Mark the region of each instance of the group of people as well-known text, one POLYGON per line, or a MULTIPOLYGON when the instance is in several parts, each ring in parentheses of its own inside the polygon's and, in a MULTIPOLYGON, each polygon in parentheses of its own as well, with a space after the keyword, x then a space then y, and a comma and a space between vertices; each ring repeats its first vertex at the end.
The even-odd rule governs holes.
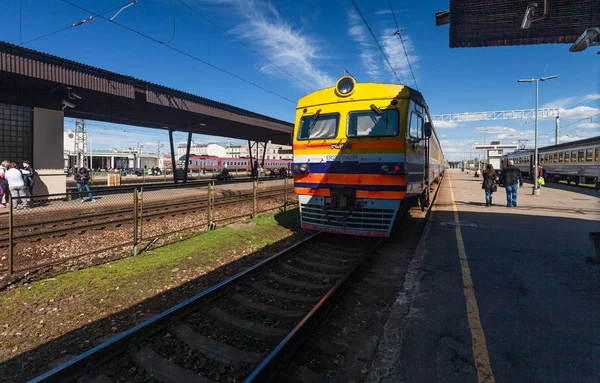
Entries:
POLYGON ((9 194, 12 198, 12 209, 17 209, 21 208, 25 209, 30 207, 29 196, 33 195, 33 189, 35 172, 29 161, 23 161, 21 168, 16 162, 10 162, 5 160, 0 165, 0 208, 8 208, 9 194))
POLYGON ((503 169, 499 177, 492 164, 487 164, 483 174, 483 180, 482 187, 485 191, 486 206, 493 206, 492 200, 493 194, 497 189, 498 183, 502 183, 505 187, 507 199, 507 207, 517 207, 517 196, 518 188, 523 185, 523 178, 520 170, 515 166, 513 160, 508 160, 508 166, 503 169))

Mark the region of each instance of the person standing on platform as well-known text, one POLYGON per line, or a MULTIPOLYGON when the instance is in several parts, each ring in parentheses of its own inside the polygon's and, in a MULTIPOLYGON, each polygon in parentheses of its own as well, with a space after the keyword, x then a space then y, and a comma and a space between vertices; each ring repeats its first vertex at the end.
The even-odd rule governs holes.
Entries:
POLYGON ((509 160, 507 167, 503 169, 502 175, 503 183, 505 187, 507 198, 507 207, 517 207, 517 193, 519 186, 523 186, 523 178, 520 171, 514 164, 514 160, 509 160))
POLYGON ((30 161, 24 161, 23 163, 23 167, 22 171, 24 178, 24 182, 28 192, 28 195, 31 196, 33 195, 33 186, 35 182, 34 178, 35 172, 33 168, 30 164, 30 161))
POLYGON ((497 191, 496 178, 496 173, 494 169, 492 164, 487 164, 485 169, 483 172, 483 178, 482 187, 485 191, 486 206, 492 206, 492 198, 493 192, 497 191))
POLYGON ((90 179, 89 173, 85 167, 81 167, 75 176, 76 186, 78 190, 81 203, 85 202, 84 201, 83 196, 83 191, 87 191, 90 202, 96 202, 90 190, 88 183, 90 179))
POLYGON ((9 185, 9 189, 12 197, 12 208, 16 210, 19 206, 19 201, 21 201, 21 205, 24 209, 28 207, 28 200, 25 198, 17 198, 20 197, 27 197, 27 191, 26 186, 24 182, 24 176, 22 172, 18 168, 16 162, 11 162, 8 169, 5 173, 5 178, 9 185))
POLYGON ((0 173, 0 208, 6 208, 7 206, 6 202, 4 201, 8 201, 9 185, 5 178, 5 172, 3 171, 1 172, 0 173))

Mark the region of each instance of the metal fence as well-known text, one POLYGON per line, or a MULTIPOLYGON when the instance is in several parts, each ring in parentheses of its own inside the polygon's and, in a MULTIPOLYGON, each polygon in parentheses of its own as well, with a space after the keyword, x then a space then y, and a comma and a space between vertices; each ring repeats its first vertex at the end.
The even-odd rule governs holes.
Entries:
POLYGON ((56 267, 77 267, 132 255, 136 255, 150 247, 162 244, 195 232, 207 230, 277 209, 285 210, 291 205, 297 204, 297 198, 293 191, 293 183, 286 178, 282 183, 262 182, 252 182, 252 189, 228 188, 223 185, 216 191, 214 181, 207 185, 189 184, 180 184, 168 186, 149 185, 127 188, 108 188, 91 192, 70 192, 58 194, 8 198, 8 205, 13 204, 17 208, 0 209, 0 273, 12 273, 56 267))

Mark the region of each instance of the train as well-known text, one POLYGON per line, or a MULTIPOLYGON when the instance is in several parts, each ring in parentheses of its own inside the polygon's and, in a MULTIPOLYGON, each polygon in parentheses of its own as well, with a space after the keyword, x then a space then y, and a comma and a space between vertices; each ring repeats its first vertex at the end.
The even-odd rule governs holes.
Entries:
MULTIPOLYGON (((600 189, 600 136, 584 139, 561 144, 543 147, 538 149, 538 163, 545 169, 545 179, 550 182, 558 182, 563 180, 570 184, 571 182, 578 186, 581 183, 594 185, 596 189, 600 189)), ((531 178, 533 177, 534 157, 534 150, 520 150, 507 154, 503 156, 502 167, 507 166, 508 160, 513 160, 524 176, 531 178)))
MULTIPOLYGON (((200 155, 191 155, 188 164, 188 170, 199 170, 204 169, 207 171, 220 171, 226 168, 230 171, 250 171, 253 169, 249 158, 225 158, 216 156, 200 155)), ((284 168, 288 173, 292 161, 283 159, 265 159, 263 168, 272 172, 275 171, 281 172, 284 168)), ((184 169, 186 157, 184 156, 179 158, 179 163, 178 165, 180 169, 184 169)), ((261 163, 260 159, 252 159, 260 163, 261 163)))
POLYGON ((352 76, 344 76, 338 80, 335 86, 316 91, 301 98, 297 103, 293 141, 293 158, 292 169, 295 191, 299 198, 301 227, 328 232, 360 236, 389 237, 395 221, 407 207, 419 204, 424 208, 429 202, 429 192, 431 184, 439 181, 444 170, 445 160, 426 102, 420 92, 405 85, 377 83, 357 83, 352 76))

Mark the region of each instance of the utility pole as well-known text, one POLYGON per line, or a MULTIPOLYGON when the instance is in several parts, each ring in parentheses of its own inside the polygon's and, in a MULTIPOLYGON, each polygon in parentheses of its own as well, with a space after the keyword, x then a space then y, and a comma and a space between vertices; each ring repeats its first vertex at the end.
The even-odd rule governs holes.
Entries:
POLYGON ((559 144, 560 128, 560 116, 557 116, 555 122, 556 120, 555 137, 555 145, 557 145, 559 144))
POLYGON ((85 120, 81 119, 76 119, 75 124, 75 137, 74 150, 76 154, 76 166, 79 168, 83 167, 87 167, 86 148, 86 129, 85 120))
POLYGON ((538 151, 538 132, 539 96, 539 81, 545 81, 559 77, 556 75, 552 75, 554 76, 543 77, 536 79, 535 78, 529 79, 522 79, 517 82, 527 82, 531 83, 535 82, 536 87, 535 112, 535 129, 534 152, 534 184, 533 195, 540 195, 540 190, 538 182, 538 168, 539 164, 538 151))

